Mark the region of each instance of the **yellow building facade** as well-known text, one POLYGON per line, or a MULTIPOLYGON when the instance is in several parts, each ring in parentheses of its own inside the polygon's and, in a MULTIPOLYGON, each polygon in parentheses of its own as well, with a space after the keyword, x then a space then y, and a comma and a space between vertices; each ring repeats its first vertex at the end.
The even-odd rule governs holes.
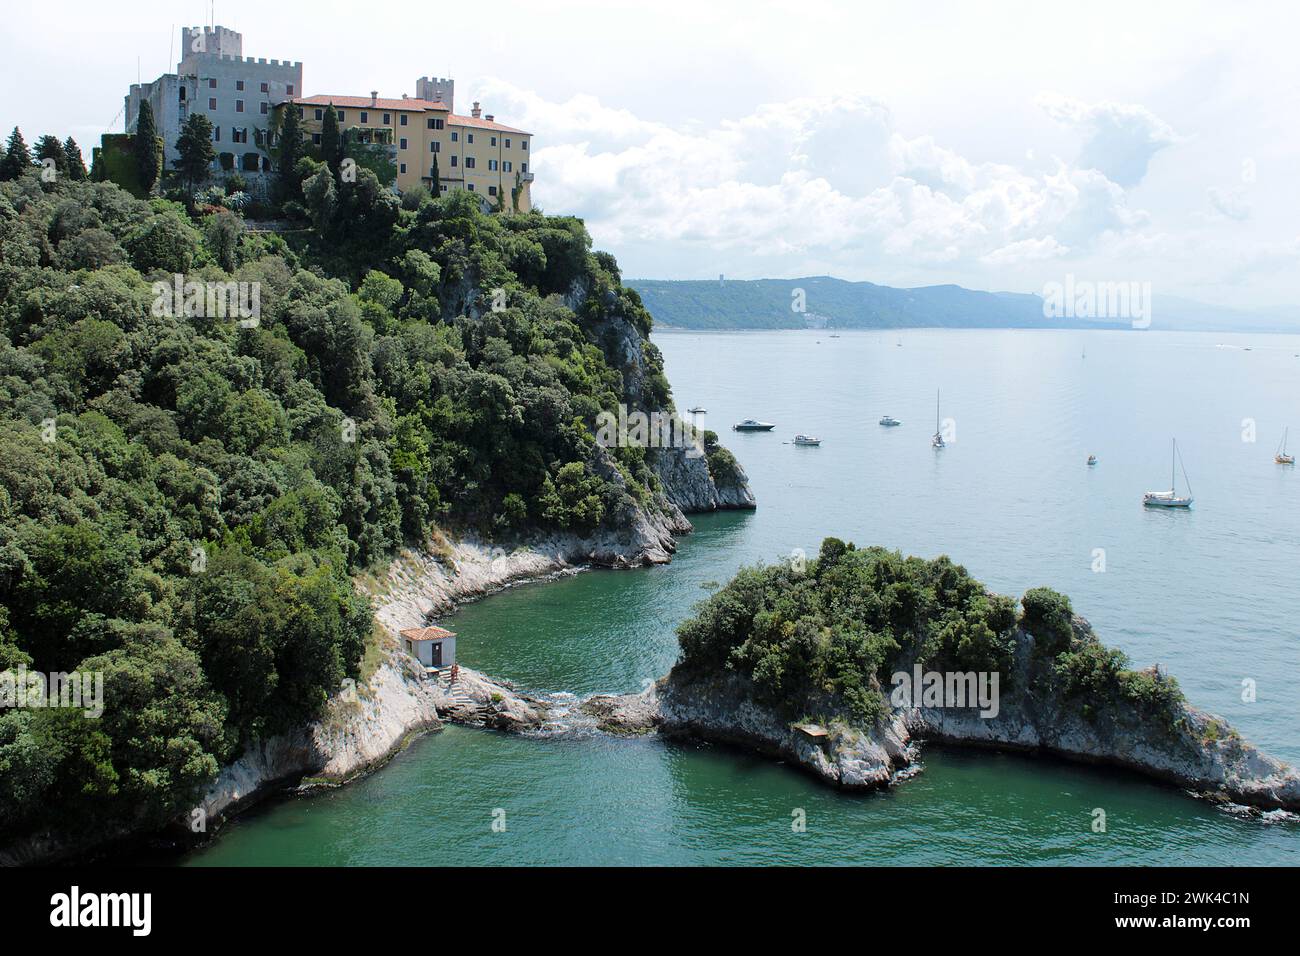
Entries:
MULTIPOLYGON (((319 146, 325 112, 332 103, 338 116, 340 131, 353 131, 361 142, 388 146, 397 170, 396 186, 403 191, 421 185, 432 188, 434 163, 436 158, 441 194, 462 189, 478 193, 490 206, 525 212, 531 209, 531 185, 534 179, 531 160, 532 134, 497 122, 492 114, 483 114, 477 101, 468 116, 454 114, 450 95, 437 99, 411 97, 383 98, 373 92, 367 97, 322 94, 295 98, 290 102, 299 109, 305 138, 319 146)), ((416 88, 425 93, 450 93, 450 80, 434 83, 423 77, 416 88)))

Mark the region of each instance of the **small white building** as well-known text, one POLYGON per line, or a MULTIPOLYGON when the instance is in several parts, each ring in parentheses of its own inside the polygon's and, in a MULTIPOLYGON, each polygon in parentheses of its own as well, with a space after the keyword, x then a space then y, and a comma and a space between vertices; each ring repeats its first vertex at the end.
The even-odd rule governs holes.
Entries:
POLYGON ((456 635, 448 630, 435 626, 400 630, 400 637, 404 650, 416 658, 427 669, 439 669, 449 667, 455 664, 456 648, 456 635))

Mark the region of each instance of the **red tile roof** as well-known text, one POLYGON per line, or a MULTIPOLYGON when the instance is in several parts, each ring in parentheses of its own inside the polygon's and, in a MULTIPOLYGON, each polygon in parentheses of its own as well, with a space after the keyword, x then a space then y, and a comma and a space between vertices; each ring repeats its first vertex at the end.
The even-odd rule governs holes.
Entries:
POLYGON ((374 100, 366 96, 342 96, 319 94, 311 96, 294 98, 292 102, 298 105, 324 107, 332 104, 336 107, 352 109, 366 109, 420 111, 435 111, 448 113, 447 122, 454 126, 478 128, 521 135, 532 135, 526 131, 493 121, 450 113, 449 107, 444 103, 413 98, 394 99, 381 97, 374 100))
POLYGON ((480 128, 522 135, 532 135, 525 131, 492 121, 453 114, 449 116, 448 121, 451 125, 456 126, 480 128))
POLYGON ((405 629, 400 631, 401 637, 414 642, 435 641, 455 637, 454 633, 436 626, 430 626, 422 628, 405 629))
POLYGON ((327 106, 331 104, 338 107, 367 109, 425 111, 431 110, 449 112, 449 107, 444 103, 413 98, 378 98, 373 100, 367 96, 342 96, 320 94, 312 96, 295 98, 292 102, 300 105, 327 106))

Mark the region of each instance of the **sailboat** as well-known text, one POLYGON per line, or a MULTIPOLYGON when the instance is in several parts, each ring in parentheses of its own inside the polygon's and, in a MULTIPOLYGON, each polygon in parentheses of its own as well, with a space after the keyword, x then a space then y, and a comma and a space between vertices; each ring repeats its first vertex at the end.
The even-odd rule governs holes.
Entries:
POLYGON ((939 449, 945 447, 946 444, 941 434, 940 415, 939 392, 940 391, 936 390, 936 429, 931 442, 933 448, 939 449))
POLYGON ((1295 456, 1286 452, 1288 429, 1284 429, 1284 435, 1275 458, 1276 464, 1291 465, 1295 465, 1295 456))
POLYGON ((1143 497, 1143 505, 1151 507, 1176 508, 1189 508, 1193 501, 1190 485, 1184 467, 1183 471, 1188 493, 1184 497, 1177 494, 1175 465, 1181 465, 1181 458, 1177 453, 1176 438, 1173 442, 1171 457, 1171 489, 1166 492, 1146 492, 1143 497))

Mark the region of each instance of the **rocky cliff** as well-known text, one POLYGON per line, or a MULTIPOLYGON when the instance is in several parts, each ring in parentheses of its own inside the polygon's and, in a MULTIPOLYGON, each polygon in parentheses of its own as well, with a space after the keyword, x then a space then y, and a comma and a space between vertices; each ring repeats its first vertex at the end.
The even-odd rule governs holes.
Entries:
MULTIPOLYGON (((602 696, 584 704, 607 732, 642 733, 651 730, 737 745, 795 763, 830 784, 852 790, 892 786, 920 770, 920 746, 927 741, 958 746, 1050 754, 1069 760, 1120 767, 1178 786, 1207 799, 1267 810, 1300 811, 1300 771, 1263 753, 1240 736, 1224 719, 1181 702, 1169 719, 1146 716, 1121 701, 1053 697, 1033 692, 1035 670, 1044 666, 1031 635, 1019 629, 1015 674, 1006 675, 996 716, 983 717, 977 709, 936 706, 895 707, 871 726, 861 726, 829 700, 805 702, 816 723, 794 720, 756 697, 751 680, 730 670, 712 674, 688 673, 679 666, 647 693, 622 697, 602 696)), ((1080 638, 1093 638, 1088 622, 1076 617, 1074 626, 1080 638)))

